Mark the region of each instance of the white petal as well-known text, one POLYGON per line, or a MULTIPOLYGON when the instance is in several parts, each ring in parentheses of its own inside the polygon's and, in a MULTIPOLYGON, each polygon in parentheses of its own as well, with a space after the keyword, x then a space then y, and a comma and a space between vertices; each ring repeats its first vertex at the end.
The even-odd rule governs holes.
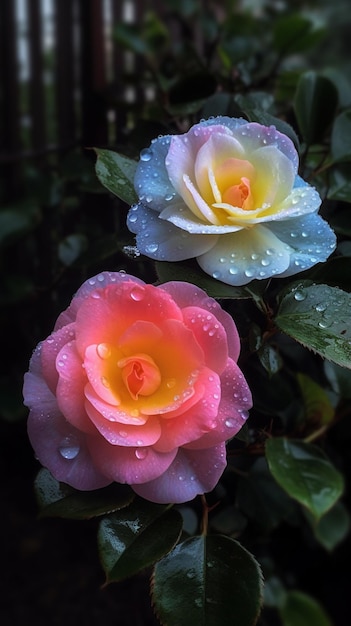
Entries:
POLYGON ((317 263, 325 261, 335 249, 336 243, 336 238, 334 233, 328 224, 318 214, 314 213, 301 218, 297 218, 280 222, 271 222, 270 227, 271 231, 282 241, 289 245, 292 249, 289 266, 281 275, 282 277, 289 276, 312 267, 317 263))
POLYGON ((235 286, 245 285, 254 279, 263 279, 280 274, 288 268, 291 250, 287 244, 280 241, 267 227, 259 226, 219 237, 216 245, 207 252, 196 259, 204 271, 222 282, 235 286))
POLYGON ((180 261, 186 259, 192 258, 207 251, 216 243, 218 236, 216 233, 206 234, 193 234, 179 228, 168 221, 161 219, 157 213, 140 204, 132 207, 129 211, 127 221, 129 229, 137 235, 136 240, 137 246, 140 252, 153 259, 164 261, 180 261))

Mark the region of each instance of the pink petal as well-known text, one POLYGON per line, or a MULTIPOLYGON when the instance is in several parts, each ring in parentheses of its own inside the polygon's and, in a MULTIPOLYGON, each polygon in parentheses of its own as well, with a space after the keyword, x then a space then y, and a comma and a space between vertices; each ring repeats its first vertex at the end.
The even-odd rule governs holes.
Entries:
MULTIPOLYGON (((203 368, 195 385, 198 389, 202 387, 202 393, 198 402, 177 416, 160 420, 162 432, 160 438, 155 444, 155 449, 162 451, 170 450, 201 438, 203 434, 213 429, 217 423, 217 417, 221 394, 220 380, 217 374, 207 368, 203 368)), ((199 389, 197 394, 200 395, 199 389)))
POLYGON ((74 296, 69 307, 61 313, 56 322, 54 331, 76 320, 77 312, 82 302, 92 294, 98 292, 109 284, 118 284, 130 281, 132 281, 137 284, 144 285, 143 281, 131 275, 120 272, 110 272, 104 271, 97 275, 88 279, 83 283, 74 296))
POLYGON ((207 295, 207 293, 193 284, 180 281, 171 281, 166 283, 162 284, 162 290, 170 294, 181 309, 192 306, 201 308, 213 314, 226 330, 229 354, 232 359, 237 361, 240 351, 240 341, 238 333, 232 317, 225 311, 221 307, 215 299, 207 295))
POLYGON ((57 368, 59 372, 59 378, 56 390, 56 394, 58 405, 62 413, 69 422, 78 429, 88 433, 96 433, 96 430, 88 416, 85 407, 85 398, 84 391, 87 381, 87 377, 85 371, 82 366, 82 361, 76 349, 75 341, 66 344, 57 355, 57 368))
POLYGON ((32 446, 40 463, 48 469, 58 481, 62 481, 80 490, 89 490, 101 488, 109 484, 112 480, 105 476, 95 468, 86 445, 86 438, 70 424, 63 417, 52 394, 43 380, 38 378, 34 382, 32 374, 27 374, 25 386, 30 387, 36 394, 37 404, 31 409, 28 420, 28 435, 32 446))
POLYGON ((100 292, 96 292, 82 302, 77 314, 76 327, 77 346, 80 353, 84 357, 86 348, 91 344, 110 343, 118 346, 119 339, 127 329, 131 327, 135 322, 142 320, 158 325, 162 320, 173 319, 181 320, 182 316, 178 307, 166 292, 151 285, 137 285, 130 281, 116 285, 110 285, 100 292))
POLYGON ((42 342, 41 354, 42 374, 52 392, 55 393, 59 375, 56 366, 56 359, 59 352, 65 344, 71 341, 74 337, 75 324, 71 323, 57 331, 54 331, 47 339, 42 342))
MULTIPOLYGON (((119 413, 118 408, 110 406, 105 402, 100 406, 97 398, 93 403, 93 391, 90 395, 86 392, 88 399, 86 406, 87 412, 91 420, 106 441, 115 446, 123 446, 127 447, 134 446, 148 446, 153 444, 160 438, 161 430, 158 417, 150 416, 144 424, 132 424, 133 417, 119 413), (128 418, 128 422, 122 420, 128 418)), ((139 418, 135 418, 135 421, 139 418)))
POLYGON ((210 491, 215 487, 221 476, 226 466, 226 461, 225 444, 220 445, 203 450, 199 450, 193 451, 180 448, 175 459, 168 469, 158 478, 144 484, 132 485, 134 491, 139 495, 155 503, 183 503, 191 500, 196 496, 210 491))
POLYGON ((214 427, 197 440, 184 445, 188 449, 195 449, 206 448, 228 440, 237 434, 247 419, 249 410, 252 406, 252 399, 250 390, 239 368, 235 362, 229 359, 227 366, 221 377, 221 387, 222 393, 217 417, 214 421, 214 427))
POLYGON ((164 453, 158 452, 149 447, 123 447, 111 445, 101 437, 88 440, 88 444, 95 465, 103 475, 108 476, 111 480, 132 485, 152 480, 161 475, 165 472, 172 462, 177 452, 177 449, 164 453))
POLYGON ((227 338, 225 330, 215 315, 201 308, 194 306, 183 308, 183 314, 184 320, 187 325, 192 331, 196 339, 204 352, 206 365, 215 371, 221 373, 225 367, 228 356, 227 338))

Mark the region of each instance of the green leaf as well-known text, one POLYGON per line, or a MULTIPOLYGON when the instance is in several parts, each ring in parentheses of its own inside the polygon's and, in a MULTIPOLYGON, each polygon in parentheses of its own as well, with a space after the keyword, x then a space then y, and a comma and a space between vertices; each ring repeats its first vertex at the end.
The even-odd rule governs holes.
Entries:
POLYGON ((304 403, 305 414, 304 419, 309 423, 317 425, 330 423, 333 419, 335 411, 324 389, 308 376, 298 372, 297 378, 301 391, 304 403))
POLYGON ((134 204, 137 200, 137 196, 134 189, 134 177, 137 166, 137 162, 119 153, 104 149, 95 149, 98 156, 95 167, 97 176, 102 184, 112 193, 128 204, 134 204))
POLYGON ((129 507, 116 514, 110 515, 101 521, 98 533, 98 540, 100 556, 106 576, 107 582, 118 581, 129 577, 139 572, 154 563, 172 549, 179 539, 182 529, 182 517, 178 511, 168 505, 159 505, 137 498, 129 507))
POLYGON ((41 517, 59 517, 71 519, 87 519, 115 511, 126 506, 131 502, 135 495, 133 491, 128 486, 115 483, 105 488, 88 492, 76 490, 69 486, 56 480, 47 469, 41 469, 38 474, 35 481, 35 489, 41 517))
POLYGON ((251 554, 236 541, 221 535, 193 537, 178 545, 173 551, 155 565, 152 587, 152 598, 156 613, 164 626, 208 626, 233 623, 233 615, 235 615, 235 623, 241 626, 254 626, 258 620, 262 598, 262 577, 259 565, 251 554))
POLYGON ((297 87, 294 103, 295 112, 302 135, 308 145, 321 140, 325 132, 332 122, 336 109, 338 101, 338 96, 336 87, 329 79, 312 71, 309 71, 301 75, 297 87))
POLYGON ((323 357, 345 367, 351 368, 351 295, 337 288, 322 284, 315 285, 302 282, 297 286, 295 286, 283 295, 275 322, 279 329, 286 333, 305 346, 319 354, 323 357))
POLYGON ((283 626, 332 626, 331 622, 324 610, 317 601, 308 595, 296 590, 287 592, 285 605, 280 610, 280 615, 283 622, 283 626))
POLYGON ((296 14, 288 15, 274 21, 273 26, 274 44, 279 53, 284 55, 303 51, 315 45, 320 40, 324 33, 323 29, 316 29, 312 21, 309 19, 297 13, 296 14))
POLYGON ((161 283, 172 281, 184 281, 192 283, 204 290, 209 295, 215 298, 224 299, 250 298, 252 294, 244 287, 234 287, 223 283, 212 278, 200 270, 198 266, 190 263, 188 264, 164 262, 156 262, 155 266, 158 277, 161 283))
POLYGON ((335 162, 346 161, 351 161, 351 109, 348 109, 337 116, 334 122, 331 138, 331 153, 332 157, 335 162))
POLYGON ((307 508, 317 520, 328 511, 336 502, 343 492, 343 479, 341 474, 336 470, 322 450, 315 445, 298 440, 289 439, 282 437, 267 439, 266 446, 266 456, 269 468, 277 483, 294 499, 307 508))
POLYGON ((274 479, 268 469, 265 459, 261 458, 256 461, 248 474, 244 477, 240 477, 238 481, 237 494, 237 498, 236 502, 237 506, 255 526, 262 529, 266 532, 270 532, 280 524, 283 519, 291 518, 293 511, 294 504, 274 479))
POLYGON ((309 514, 307 510, 305 512, 307 518, 310 523, 316 539, 326 550, 331 551, 345 539, 350 529, 350 516, 346 509, 341 502, 337 502, 321 519, 317 521, 309 514))

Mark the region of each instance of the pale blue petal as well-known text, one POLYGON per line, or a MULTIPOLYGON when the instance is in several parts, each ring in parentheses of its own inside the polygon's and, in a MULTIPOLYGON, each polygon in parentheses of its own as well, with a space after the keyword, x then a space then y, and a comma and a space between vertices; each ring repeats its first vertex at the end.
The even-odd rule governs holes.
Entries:
POLYGON ((140 200, 148 205, 152 209, 156 211, 161 211, 175 195, 175 191, 169 179, 165 165, 165 161, 169 148, 172 136, 166 135, 153 140, 150 147, 141 151, 140 158, 136 171, 134 181, 135 190, 140 200))
POLYGON ((235 286, 245 285, 254 279, 263 279, 278 275, 285 271, 289 267, 290 257, 292 250, 289 245, 279 240, 267 227, 259 225, 251 229, 247 229, 234 233, 220 236, 215 246, 197 259, 200 266, 206 273, 223 282, 235 286))
POLYGON ((208 251, 217 241, 219 235, 213 234, 202 235, 196 234, 191 234, 175 226, 169 222, 160 219, 156 212, 140 204, 133 206, 128 213, 127 224, 130 231, 136 234, 136 243, 140 252, 153 259, 164 261, 179 261, 195 257, 208 251))
POLYGON ((326 221, 319 215, 315 213, 306 216, 279 222, 271 222, 269 225, 270 230, 283 242, 288 245, 292 250, 289 267, 281 274, 282 277, 289 276, 312 267, 317 263, 325 261, 335 249, 336 245, 336 236, 326 221))

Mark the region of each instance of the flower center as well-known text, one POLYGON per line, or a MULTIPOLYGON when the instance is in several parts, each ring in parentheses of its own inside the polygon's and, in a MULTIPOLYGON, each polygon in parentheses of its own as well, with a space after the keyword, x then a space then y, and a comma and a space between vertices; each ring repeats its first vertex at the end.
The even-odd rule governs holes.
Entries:
POLYGON ((222 201, 235 207, 246 209, 249 208, 244 204, 250 193, 250 182, 247 178, 243 177, 240 183, 232 186, 225 190, 222 196, 222 201))
POLYGON ((161 374, 159 368, 151 357, 145 354, 138 354, 124 358, 118 361, 118 366, 122 371, 122 379, 129 393, 133 400, 138 400, 139 395, 144 396, 150 396, 159 388, 161 381, 161 374))

